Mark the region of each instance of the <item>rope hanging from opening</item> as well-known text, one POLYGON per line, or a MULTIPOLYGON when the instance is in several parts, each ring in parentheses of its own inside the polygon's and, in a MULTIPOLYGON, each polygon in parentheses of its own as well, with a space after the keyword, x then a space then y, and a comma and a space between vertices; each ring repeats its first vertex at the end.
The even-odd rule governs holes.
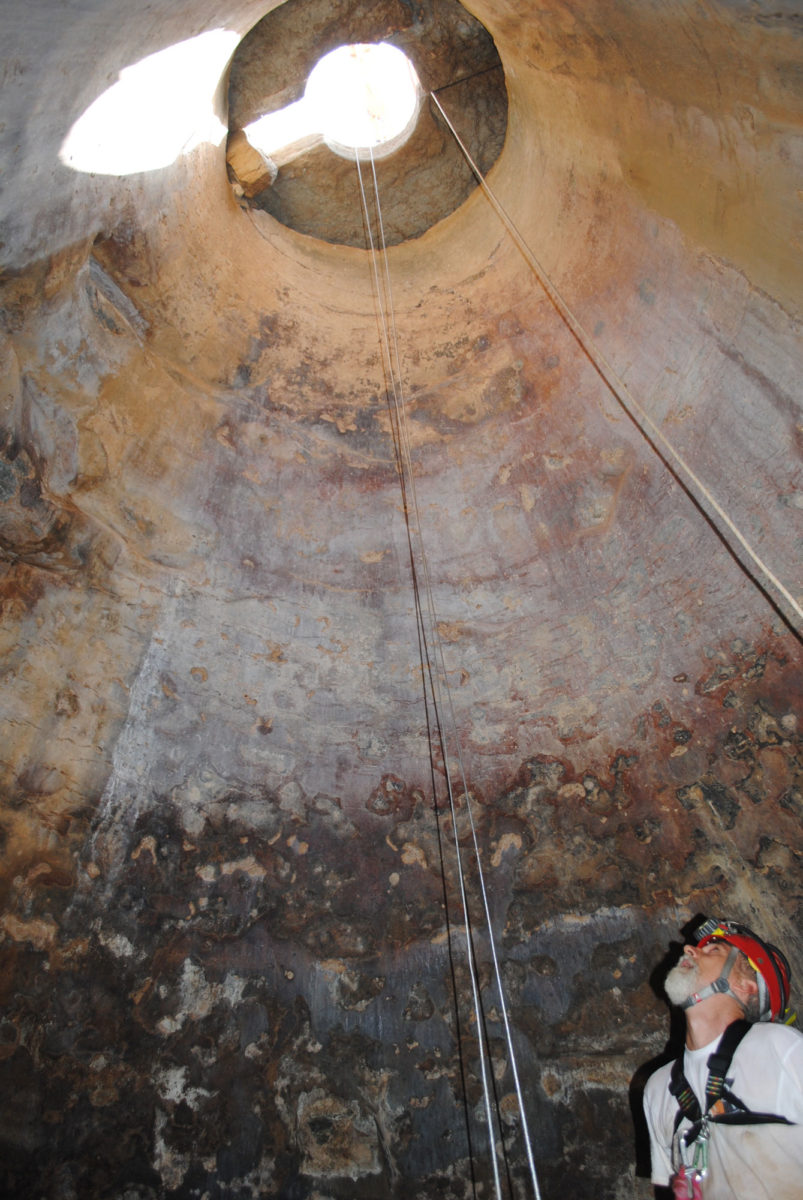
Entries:
POLYGON ((431 97, 486 196, 505 226, 555 308, 614 398, 718 536, 739 566, 800 638, 803 631, 803 608, 757 553, 705 484, 652 420, 599 349, 591 336, 576 317, 521 233, 488 184, 434 92, 429 92, 431 97), (708 510, 713 511, 753 563, 764 583, 746 565, 708 510), (801 624, 797 628, 785 609, 790 610, 801 624))
MULTIPOLYGON (((440 739, 455 852, 461 909, 464 922, 466 949, 478 1041, 484 1106, 490 1142, 490 1154, 497 1199, 503 1200, 491 1097, 489 1052, 469 910, 452 775, 444 727, 444 715, 453 735, 454 755, 462 789, 499 1004, 519 1112, 521 1129, 535 1200, 541 1198, 512 1032, 507 1008, 476 827, 457 729, 456 716, 437 622, 428 560, 423 538, 412 458, 392 290, 374 156, 370 155, 376 213, 383 270, 380 275, 380 256, 375 245, 359 155, 357 161, 359 184, 380 320, 380 336, 384 368, 388 379, 393 415, 392 426, 410 554, 417 624, 426 684, 428 676, 435 728, 440 739)), ((500 1152, 504 1155, 504 1137, 498 1120, 500 1152)))

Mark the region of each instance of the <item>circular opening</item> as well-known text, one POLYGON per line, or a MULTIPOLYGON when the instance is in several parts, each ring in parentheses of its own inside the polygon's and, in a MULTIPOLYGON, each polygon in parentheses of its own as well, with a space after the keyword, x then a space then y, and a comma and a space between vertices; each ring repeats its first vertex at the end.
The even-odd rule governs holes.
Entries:
POLYGON ((351 157, 370 152, 377 156, 389 154, 404 142, 415 126, 421 99, 421 88, 413 65, 402 51, 389 43, 367 44, 360 43, 342 46, 323 56, 310 73, 304 96, 305 101, 316 113, 316 124, 328 146, 342 156, 351 157))
POLYGON ((330 242, 366 249, 366 231, 356 163, 374 158, 382 203, 385 242, 389 247, 420 236, 461 205, 477 187, 477 180, 435 106, 425 102, 430 92, 445 95, 447 112, 479 170, 486 175, 502 153, 507 127, 507 95, 504 68, 489 31, 457 0, 424 3, 363 4, 354 0, 283 0, 253 27, 234 54, 229 75, 229 134, 226 167, 240 205, 262 211, 294 231, 330 242), (331 70, 330 61, 346 71, 331 70))

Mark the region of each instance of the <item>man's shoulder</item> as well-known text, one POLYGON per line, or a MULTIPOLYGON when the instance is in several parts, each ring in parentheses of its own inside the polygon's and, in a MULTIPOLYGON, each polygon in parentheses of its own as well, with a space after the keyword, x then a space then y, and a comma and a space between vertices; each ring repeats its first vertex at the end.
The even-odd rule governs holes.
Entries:
POLYGON ((756 1022, 751 1027, 753 1031, 762 1031, 775 1039, 791 1042, 796 1042, 803 1038, 803 1033, 797 1025, 785 1024, 774 1022, 756 1022))
POLYGON ((748 1045, 754 1050, 767 1050, 771 1049, 777 1053, 783 1054, 789 1051, 798 1051, 803 1052, 803 1035, 798 1028, 788 1025, 766 1022, 757 1022, 752 1024, 744 1040, 743 1045, 748 1045))
POLYGON ((771 1023, 753 1023, 734 1055, 734 1063, 741 1071, 746 1068, 759 1070, 791 1072, 795 1077, 803 1079, 803 1036, 799 1030, 790 1026, 771 1023))
POLYGON ((650 1076, 645 1085, 644 1091, 645 1099, 649 1100, 667 1093, 672 1069, 674 1061, 674 1059, 658 1067, 650 1076))

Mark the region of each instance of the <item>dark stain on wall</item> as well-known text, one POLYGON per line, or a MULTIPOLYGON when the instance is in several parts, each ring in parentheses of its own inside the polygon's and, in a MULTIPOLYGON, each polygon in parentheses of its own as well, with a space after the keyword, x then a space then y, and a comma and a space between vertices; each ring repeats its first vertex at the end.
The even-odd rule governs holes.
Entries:
MULTIPOLYGON (((398 775, 385 774, 355 808, 323 795, 290 811, 266 789, 222 790, 192 833, 169 794, 130 798, 139 812, 124 837, 96 820, 77 853, 73 873, 42 858, 11 881, 2 949, 3 1194, 10 1196, 244 1197, 469 1197, 475 1179, 488 1179, 479 1064, 447 811, 398 775)), ((546 1195, 556 1190, 571 1162, 573 1196, 613 1200, 635 1157, 626 1086, 639 1065, 658 1051, 669 1025, 648 980, 675 935, 669 912, 728 911, 740 884, 728 866, 734 839, 756 877, 792 898, 800 759, 784 696, 792 680, 775 645, 765 655, 775 666, 769 690, 757 655, 738 657, 715 695, 701 676, 710 720, 725 712, 702 773, 672 788, 663 768, 688 733, 657 700, 645 713, 646 742, 614 754, 605 773, 545 756, 528 760, 511 786, 473 804, 537 1159, 546 1195)), ((507 1054, 480 913, 463 797, 458 797, 458 838, 465 857, 495 1087, 514 1181, 526 1175, 507 1054)))

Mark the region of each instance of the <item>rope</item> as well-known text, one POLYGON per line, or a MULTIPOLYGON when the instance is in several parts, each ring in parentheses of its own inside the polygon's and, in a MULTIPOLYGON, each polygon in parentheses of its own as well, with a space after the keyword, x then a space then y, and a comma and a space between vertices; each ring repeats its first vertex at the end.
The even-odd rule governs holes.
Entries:
MULTIPOLYGON (((426 629, 423 621, 416 569, 416 558, 413 546, 413 528, 410 521, 410 507, 407 500, 407 482, 413 479, 409 469, 409 447, 403 420, 403 398, 401 392, 401 376, 396 374, 390 341, 388 314, 377 264, 377 253, 371 229, 371 224, 359 156, 356 157, 357 169, 380 317, 380 329, 384 363, 391 387, 395 415, 394 434, 404 511, 411 557, 417 623, 426 661, 430 662, 426 629)), ((475 1018, 477 1026, 483 1096, 491 1144, 491 1156, 496 1196, 502 1200, 501 1186, 496 1158, 493 1148, 493 1118, 491 1108, 485 1045, 480 1032, 482 1028, 482 1013, 476 964, 470 932, 468 909, 462 869, 460 867, 453 796, 448 771, 446 776, 458 857, 461 904, 466 934, 466 949, 475 1018)), ((433 678, 430 672, 436 726, 442 739, 442 730, 433 678)), ((375 188, 383 255, 386 251, 378 192, 375 188)), ((417 513, 417 505, 414 498, 414 506, 417 513)), ((420 542, 420 527, 417 531, 420 542)), ((372 169, 374 164, 371 152, 372 169)))
MULTIPOLYGON (((358 176, 380 314, 381 343, 392 392, 395 417, 393 429, 411 559, 419 638, 423 645, 431 692, 436 724, 441 742, 458 872, 461 905, 466 928, 466 948, 480 1053, 484 1103, 491 1142, 491 1158, 497 1197, 502 1197, 494 1138, 494 1126, 488 1082, 488 1053, 483 1036, 485 1026, 480 996, 457 820, 457 810, 447 749, 444 742, 442 712, 447 709, 454 736, 455 751, 470 830, 502 1019, 521 1120, 521 1126, 535 1199, 540 1200, 539 1187, 496 946, 476 827, 459 740, 456 735, 457 723, 437 622, 427 556, 423 540, 404 398, 398 336, 374 158, 371 153, 374 192, 385 277, 381 282, 360 164, 357 156, 358 176), (421 600, 416 559, 420 563, 435 659, 441 670, 433 671, 421 600), (413 545, 418 544, 417 557, 413 545)), ((500 1125, 500 1141, 504 1152, 504 1142, 500 1125)))
POLYGON ((507 212, 494 194, 434 93, 429 94, 451 132, 482 189, 528 263, 549 298, 615 399, 698 509, 717 533, 735 561, 799 637, 803 630, 796 628, 773 596, 773 590, 795 615, 803 627, 803 608, 757 553, 705 484, 652 420, 599 349, 591 336, 575 316, 507 212), (757 569, 768 587, 761 583, 742 560, 706 508, 706 503, 737 541, 757 569))

